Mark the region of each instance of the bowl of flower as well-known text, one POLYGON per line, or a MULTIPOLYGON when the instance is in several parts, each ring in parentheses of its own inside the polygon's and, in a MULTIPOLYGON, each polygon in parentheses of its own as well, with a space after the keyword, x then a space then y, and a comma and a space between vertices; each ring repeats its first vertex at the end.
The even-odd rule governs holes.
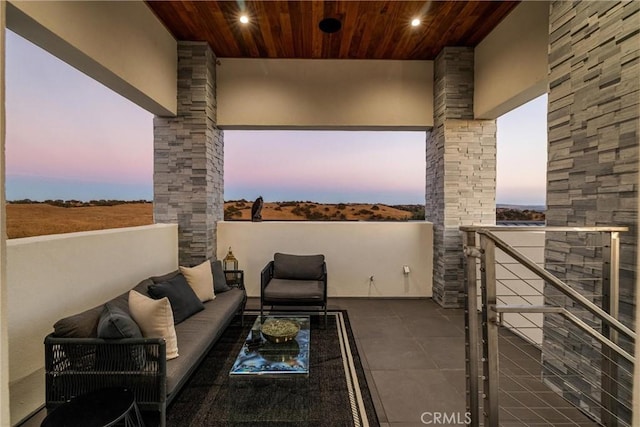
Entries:
POLYGON ((262 334, 266 340, 272 343, 282 343, 292 341, 297 335, 300 329, 300 325, 292 319, 286 319, 268 318, 262 325, 261 330, 262 334))

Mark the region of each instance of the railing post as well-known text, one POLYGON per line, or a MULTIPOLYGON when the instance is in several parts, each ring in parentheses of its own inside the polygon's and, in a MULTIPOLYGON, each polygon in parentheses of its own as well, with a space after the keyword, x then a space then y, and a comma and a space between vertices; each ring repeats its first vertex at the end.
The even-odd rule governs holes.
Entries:
POLYGON ((479 363, 478 352, 477 276, 476 271, 477 263, 476 258, 469 249, 476 247, 476 235, 475 231, 465 231, 463 234, 463 247, 465 251, 465 261, 466 279, 464 295, 465 311, 465 333, 466 373, 467 411, 470 416, 470 426, 477 427, 480 425, 479 414, 479 405, 478 382, 479 376, 478 367, 479 363))
MULTIPOLYGON (((603 251, 602 256, 603 260, 602 273, 603 277, 602 286, 602 309, 615 318, 619 318, 619 232, 603 232, 603 251)), ((601 421, 605 427, 618 427, 618 391, 617 387, 618 365, 617 353, 607 346, 602 346, 601 381, 602 385, 601 400, 602 409, 601 414, 601 421)), ((603 321, 602 334, 614 344, 618 344, 618 333, 603 321)))
POLYGON ((499 404, 498 400, 499 392, 498 347, 498 317, 496 312, 489 307, 495 307, 497 302, 496 289, 495 254, 495 243, 483 234, 480 235, 481 257, 482 312, 483 360, 483 373, 484 427, 499 427, 499 404))

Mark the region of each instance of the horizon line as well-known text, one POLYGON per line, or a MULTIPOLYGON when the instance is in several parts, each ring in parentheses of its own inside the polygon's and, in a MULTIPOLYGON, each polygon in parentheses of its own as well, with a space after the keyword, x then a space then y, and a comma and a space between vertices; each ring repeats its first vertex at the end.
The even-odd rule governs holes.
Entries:
MULTIPOLYGON (((108 199, 103 198, 86 200, 78 199, 70 199, 50 198, 42 200, 38 199, 23 198, 19 199, 6 200, 6 204, 21 204, 18 202, 23 202, 23 204, 34 203, 40 203, 55 202, 59 201, 64 202, 72 202, 87 203, 103 201, 131 203, 136 202, 153 203, 153 199, 138 198, 108 199)), ((359 204, 363 205, 368 204, 375 205, 377 204, 390 206, 407 205, 411 205, 424 206, 424 203, 416 203, 406 202, 402 203, 370 202, 359 201, 355 202, 348 202, 344 201, 338 202, 320 202, 308 200, 292 200, 286 200, 264 201, 264 203, 311 203, 321 205, 354 204, 359 204)), ((524 207, 529 206, 544 207, 546 210, 546 203, 534 203, 536 202, 523 203, 497 202, 495 207, 504 206, 517 206, 524 207)), ((241 198, 242 199, 235 199, 225 200, 224 203, 238 202, 253 203, 253 200, 241 198)))

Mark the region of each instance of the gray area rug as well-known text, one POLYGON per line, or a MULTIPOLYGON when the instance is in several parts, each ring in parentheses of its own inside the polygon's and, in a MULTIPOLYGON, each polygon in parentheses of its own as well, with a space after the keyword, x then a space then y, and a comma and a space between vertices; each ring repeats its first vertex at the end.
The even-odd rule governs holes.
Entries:
POLYGON ((235 319, 167 410, 167 426, 251 426, 259 427, 320 426, 334 427, 347 426, 380 426, 377 418, 353 336, 346 311, 329 312, 328 327, 324 330, 322 316, 311 316, 310 372, 308 378, 229 378, 229 372, 255 319, 254 315, 245 316, 244 327, 235 319))

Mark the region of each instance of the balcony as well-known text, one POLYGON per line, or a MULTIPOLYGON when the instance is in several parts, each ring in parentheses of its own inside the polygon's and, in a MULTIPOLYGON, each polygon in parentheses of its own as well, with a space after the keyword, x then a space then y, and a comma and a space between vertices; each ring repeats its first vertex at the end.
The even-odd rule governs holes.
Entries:
MULTIPOLYGON (((198 37, 178 36, 193 14, 168 11, 175 33, 143 2, 3 2, 7 25, 154 114, 155 222, 181 224, 7 242, 7 265, 0 266, 7 279, 2 285, 3 310, 0 329, 9 333, 1 338, 2 424, 8 424, 6 387, 11 385, 11 415, 15 424, 42 404, 42 339, 57 318, 96 304, 127 289, 148 274, 175 269, 179 255, 187 264, 217 250, 222 256, 231 245, 247 272, 249 294, 255 297, 257 270, 275 250, 318 252, 310 243, 320 243, 337 275, 330 280, 331 304, 351 310, 358 343, 367 365, 381 421, 390 425, 414 422, 426 410, 463 408, 457 340, 462 318, 459 310, 444 311, 427 299, 431 296, 445 306, 458 306, 461 297, 459 225, 492 222, 495 203, 495 118, 534 96, 549 92, 547 223, 557 226, 604 224, 628 226, 631 231, 622 241, 620 276, 626 287, 618 300, 628 319, 637 318, 638 120, 638 2, 504 2, 493 6, 494 25, 477 15, 474 2, 433 2, 434 22, 454 25, 440 34, 470 34, 480 29, 488 31, 474 41, 458 39, 432 49, 431 54, 405 61, 374 57, 373 53, 399 46, 418 53, 409 34, 399 44, 370 35, 354 41, 356 14, 344 40, 342 54, 351 52, 350 43, 363 56, 360 60, 342 59, 332 51, 339 43, 318 44, 310 33, 262 37, 295 48, 298 41, 312 41, 312 52, 327 53, 328 60, 283 57, 266 59, 268 48, 251 45, 225 14, 216 14, 228 36, 215 41, 245 48, 247 58, 222 57, 198 37), (427 132, 427 211, 434 221, 432 239, 429 225, 400 224, 393 232, 375 224, 337 225, 325 228, 311 223, 289 231, 286 224, 215 224, 222 216, 224 177, 223 130, 236 128, 387 129, 419 129, 427 132), (403 343, 409 360, 407 369, 387 369, 389 353, 368 328, 389 336, 389 325, 396 325, 398 350, 403 343), (456 26, 457 17, 475 20, 468 27, 456 26), (434 330, 456 335, 428 336, 434 330), (404 265, 411 267, 408 278, 401 272, 404 265), (442 387, 442 397, 432 390, 442 387)), ((541 259, 580 262, 584 254, 574 251, 569 240, 555 240, 541 259)), ((515 351, 530 350, 529 356, 540 357, 527 343, 539 343, 540 335, 500 335, 515 351)), ((523 425, 523 416, 540 406, 510 401, 518 409, 506 425, 523 425)), ((556 422, 545 415, 541 425, 589 425, 572 414, 556 422)), ((286 26, 313 32, 317 21, 286 26)), ((199 2, 198 7, 230 6, 235 2, 199 2)), ((186 2, 156 3, 155 7, 190 7, 186 2)), ((301 2, 317 13, 326 9, 301 2)), ((532 399, 541 395, 534 381, 532 399)), ((406 22, 396 22, 397 28, 408 29, 406 22)), ((427 33, 418 40, 436 40, 427 33)), ((6 241, 0 237, 0 253, 6 241)))
MULTIPOLYGON (((259 270, 275 250, 305 253, 321 252, 326 255, 330 277, 330 309, 347 310, 379 420, 384 425, 421 422, 436 414, 466 414, 465 330, 464 311, 460 309, 443 309, 430 299, 430 274, 433 247, 430 223, 324 223, 276 222, 254 223, 219 223, 219 253, 231 243, 245 273, 249 298, 248 309, 258 309, 259 270), (403 273, 402 265, 410 265, 409 277, 403 273)), ((97 304, 128 289, 147 276, 175 269, 177 256, 177 227, 170 225, 150 226, 13 240, 9 242, 9 258, 10 297, 25 303, 9 311, 11 352, 10 367, 12 376, 11 403, 15 423, 36 412, 23 426, 37 426, 45 413, 40 410, 44 394, 42 340, 57 319, 97 304), (45 267, 32 269, 33 260, 41 260, 45 267)), ((520 398, 507 404, 511 422, 543 423, 553 421, 553 425, 598 425, 544 385, 539 378, 539 366, 530 360, 539 360, 542 335, 542 317, 527 317, 540 324, 538 328, 525 328, 515 316, 506 318, 518 335, 503 330, 501 352, 505 370, 520 370, 518 390, 506 389, 520 398)), ((503 234, 512 244, 525 248, 533 259, 543 260, 544 233, 533 229, 503 234)), ((504 270, 499 274, 514 290, 513 275, 504 270)), ((528 285, 522 284, 519 293, 532 292, 528 285)), ((506 375, 502 384, 513 382, 513 377, 506 375)))
MULTIPOLYGON (((102 303, 106 300, 131 288, 142 279, 174 270, 177 266, 178 237, 176 225, 157 224, 148 226, 17 239, 8 242, 8 263, 9 299, 23 303, 9 307, 9 327, 12 422, 18 422, 41 406, 44 398, 43 355, 42 342, 56 320, 102 303)), ((431 224, 423 222, 387 223, 368 223, 356 222, 334 223, 267 222, 263 223, 221 222, 219 226, 218 253, 223 255, 231 245, 245 272, 248 296, 259 296, 259 272, 275 252, 308 253, 325 253, 330 270, 329 297, 412 298, 426 299, 430 296, 433 242, 431 224), (404 274, 403 265, 409 266, 411 273, 404 274)))

